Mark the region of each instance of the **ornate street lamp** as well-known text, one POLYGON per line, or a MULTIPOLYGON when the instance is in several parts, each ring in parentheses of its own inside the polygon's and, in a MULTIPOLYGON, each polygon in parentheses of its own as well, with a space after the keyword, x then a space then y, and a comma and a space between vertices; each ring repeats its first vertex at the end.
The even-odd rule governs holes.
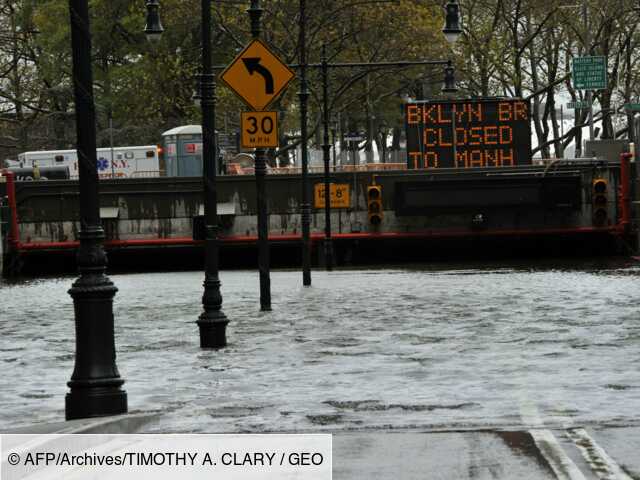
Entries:
MULTIPOLYGON (((229 321, 222 309, 221 283, 219 279, 219 250, 217 204, 216 167, 215 109, 217 99, 215 93, 215 80, 212 67, 211 30, 211 0, 201 0, 202 26, 202 72, 200 76, 199 89, 201 100, 203 152, 203 177, 205 232, 205 270, 204 291, 202 299, 203 311, 197 322, 199 328, 201 348, 220 348, 226 346, 226 327, 229 321)), ((155 0, 147 0, 147 24, 145 31, 150 41, 163 32, 158 12, 159 2, 155 0)))
POLYGON ((155 42, 159 41, 164 30, 161 24, 159 14, 159 4, 158 0, 148 0, 146 4, 147 12, 146 24, 144 30, 148 40, 151 42, 155 42))
POLYGON ((445 7, 445 26, 442 30, 448 42, 452 43, 456 41, 462 32, 460 25, 460 8, 457 0, 450 0, 445 7))
POLYGON ((442 92, 446 94, 452 94, 457 92, 458 90, 455 79, 455 71, 450 60, 447 65, 444 69, 444 81, 443 85, 442 92))
POLYGON ((91 59, 91 42, 88 5, 88 0, 70 0, 74 92, 76 111, 77 149, 79 175, 80 243, 76 257, 80 276, 73 284, 69 292, 73 299, 74 304, 76 339, 76 351, 74 371, 68 385, 71 391, 66 395, 65 410, 67 419, 87 418, 127 413, 127 394, 121 387, 124 381, 119 375, 115 360, 113 301, 117 289, 106 275, 107 260, 103 245, 105 237, 100 218, 96 150, 95 112, 91 59))

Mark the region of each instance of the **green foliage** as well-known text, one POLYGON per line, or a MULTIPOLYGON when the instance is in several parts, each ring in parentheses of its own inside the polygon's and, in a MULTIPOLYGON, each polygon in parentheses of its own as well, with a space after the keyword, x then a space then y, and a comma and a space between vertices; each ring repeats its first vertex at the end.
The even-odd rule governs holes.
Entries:
MULTIPOLYGON (((159 44, 148 44, 143 33, 145 18, 144 1, 114 0, 90 0, 94 87, 99 145, 105 145, 108 140, 108 116, 113 117, 115 143, 120 144, 138 144, 158 142, 163 131, 178 125, 200 122, 200 114, 192 100, 200 67, 200 2, 193 0, 161 0, 161 17, 165 31, 159 44)), ((451 54, 441 34, 442 12, 440 7, 413 0, 307 0, 307 61, 316 64, 320 62, 322 45, 326 44, 330 63, 447 59, 451 54)), ((13 15, 38 32, 29 39, 22 65, 22 100, 29 100, 31 118, 40 126, 50 122, 54 128, 38 128, 49 136, 30 134, 34 148, 53 148, 74 143, 69 0, 23 0, 13 3, 20 6, 13 15)), ((442 79, 442 68, 421 66, 401 69, 332 68, 330 74, 330 110, 357 129, 390 128, 401 122, 400 93, 416 94, 424 85, 442 79)), ((273 0, 262 2, 262 36, 285 62, 294 64, 300 61, 299 22, 299 0, 273 0)), ((247 2, 212 2, 213 20, 214 64, 227 65, 251 38, 247 2)), ((273 107, 281 112, 281 132, 295 136, 299 130, 298 85, 295 80, 273 107)), ((220 128, 237 129, 243 104, 224 86, 219 84, 217 90, 217 121, 220 128)), ((322 105, 322 92, 319 68, 309 68, 308 75, 310 92, 310 131, 316 128, 322 105)))

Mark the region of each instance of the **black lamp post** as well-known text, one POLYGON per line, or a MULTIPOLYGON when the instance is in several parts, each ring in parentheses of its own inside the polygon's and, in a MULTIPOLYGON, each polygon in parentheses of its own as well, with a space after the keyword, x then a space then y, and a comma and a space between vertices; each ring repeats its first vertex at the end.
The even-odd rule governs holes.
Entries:
POLYGON ((325 227, 324 250, 326 271, 331 271, 333 268, 333 248, 331 234, 330 177, 330 157, 329 130, 328 81, 328 66, 326 50, 326 45, 322 44, 322 50, 321 69, 322 73, 323 95, 323 144, 324 182, 325 200, 324 204, 325 214, 325 227))
POLYGON ((127 413, 127 394, 121 387, 124 381, 119 375, 115 360, 113 301, 117 289, 106 275, 107 260, 103 245, 105 235, 100 220, 96 151, 95 112, 91 58, 91 45, 88 0, 70 0, 74 93, 76 109, 77 147, 79 175, 80 203, 80 244, 77 254, 79 276, 69 291, 74 303, 76 338, 76 354, 74 371, 68 385, 71 391, 66 395, 65 408, 67 420, 127 413))
MULTIPOLYGON (((205 220, 205 269, 204 292, 202 297, 203 311, 197 322, 199 328, 201 348, 220 348, 226 346, 226 326, 230 322, 222 310, 222 296, 220 290, 221 283, 219 279, 219 249, 217 207, 216 167, 215 108, 216 104, 215 83, 212 66, 211 31, 211 0, 201 0, 202 26, 202 73, 200 77, 200 87, 202 118, 204 212, 205 220)), ((154 40, 163 30, 160 22, 158 10, 159 4, 158 0, 147 0, 147 24, 144 32, 154 40)))
POLYGON ((301 213, 302 239, 302 256, 303 286, 311 286, 311 255, 310 222, 311 210, 309 201, 310 197, 310 189, 308 171, 308 155, 307 142, 308 138, 307 127, 307 105, 309 94, 306 73, 307 64, 306 49, 306 0, 299 0, 300 18, 299 22, 300 26, 299 36, 300 54, 300 90, 298 94, 300 102, 301 134, 301 156, 302 178, 301 213))

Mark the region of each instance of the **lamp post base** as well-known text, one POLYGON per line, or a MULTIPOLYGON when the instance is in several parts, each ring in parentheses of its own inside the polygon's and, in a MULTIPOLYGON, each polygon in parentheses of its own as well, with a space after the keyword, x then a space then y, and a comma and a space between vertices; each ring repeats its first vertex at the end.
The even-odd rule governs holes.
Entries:
POLYGON ((127 392, 117 387, 102 387, 76 388, 66 395, 65 402, 66 420, 107 416, 123 414, 128 412, 127 392))
POLYGON ((70 380, 67 384, 70 389, 66 396, 65 406, 67 420, 82 418, 100 417, 127 413, 127 393, 121 388, 124 383, 117 370, 114 331, 113 298, 118 290, 105 274, 106 256, 100 242, 103 234, 101 227, 88 226, 80 232, 80 245, 77 258, 81 275, 74 283, 69 291, 74 303, 76 331, 76 350, 74 371, 70 380))
POLYGON ((200 344, 201 348, 217 349, 225 347, 227 345, 226 334, 226 328, 229 321, 224 314, 215 319, 207 318, 203 318, 205 314, 203 314, 196 323, 198 324, 200 337, 200 344))

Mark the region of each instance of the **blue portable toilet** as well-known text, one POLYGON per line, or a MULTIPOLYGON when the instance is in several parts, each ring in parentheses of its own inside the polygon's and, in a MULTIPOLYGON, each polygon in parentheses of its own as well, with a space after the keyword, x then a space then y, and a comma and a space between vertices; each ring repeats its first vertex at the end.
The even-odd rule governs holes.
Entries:
POLYGON ((162 134, 164 146, 166 171, 166 176, 177 176, 181 177, 190 176, 202 176, 202 130, 201 125, 188 125, 177 127, 166 131, 162 134))

